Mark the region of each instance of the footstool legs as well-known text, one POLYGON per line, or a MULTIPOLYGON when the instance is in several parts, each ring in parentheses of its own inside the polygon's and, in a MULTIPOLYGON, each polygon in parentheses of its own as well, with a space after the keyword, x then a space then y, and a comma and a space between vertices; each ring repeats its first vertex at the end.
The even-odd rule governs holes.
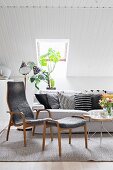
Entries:
MULTIPOLYGON (((66 117, 68 118, 59 119, 59 121, 57 120, 53 120, 46 122, 45 121, 43 132, 43 141, 42 150, 44 150, 45 146, 46 130, 46 128, 52 126, 57 127, 58 133, 58 145, 59 155, 60 157, 62 153, 61 144, 61 132, 64 130, 68 130, 69 132, 69 144, 71 144, 72 130, 72 128, 83 127, 84 127, 84 131, 85 145, 86 149, 87 147, 87 130, 86 121, 82 120, 81 116, 80 118, 77 117, 76 119, 76 116, 74 120, 73 117, 66 117), (62 121, 63 119, 64 121, 64 122, 62 121), (79 122, 80 120, 80 124, 79 122)), ((51 140, 52 142, 53 138, 51 135, 51 140)))
POLYGON ((71 139, 72 133, 72 129, 69 129, 69 144, 71 144, 71 139))
POLYGON ((51 143, 53 140, 53 134, 52 127, 50 127, 50 133, 51 143))
POLYGON ((42 150, 43 152, 45 148, 45 144, 46 134, 46 122, 44 122, 43 133, 43 141, 42 146, 42 150))
POLYGON ((61 156, 61 130, 59 126, 59 123, 57 123, 58 135, 58 142, 59 152, 59 156, 61 156))
POLYGON ((84 129, 85 141, 85 146, 87 149, 87 126, 85 124, 84 129))

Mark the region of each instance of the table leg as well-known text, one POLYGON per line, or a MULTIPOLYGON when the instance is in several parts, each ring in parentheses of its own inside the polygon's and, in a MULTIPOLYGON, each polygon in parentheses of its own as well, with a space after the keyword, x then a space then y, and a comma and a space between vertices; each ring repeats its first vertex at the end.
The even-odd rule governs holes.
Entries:
MULTIPOLYGON (((98 131, 94 132, 91 136, 90 133, 90 129, 88 129, 88 139, 90 140, 97 132, 98 131)), ((89 121, 91 124, 90 118, 89 121)))
POLYGON ((112 138, 113 136, 103 125, 103 128, 112 138))
POLYGON ((97 132, 97 131, 93 133, 90 137, 91 139, 97 132))
POLYGON ((101 147, 102 141, 103 133, 102 135, 103 131, 102 133, 103 128, 112 138, 113 136, 104 126, 102 121, 101 123, 101 127, 100 138, 100 145, 101 147))
POLYGON ((102 139, 103 135, 102 132, 103 126, 103 122, 101 122, 101 126, 100 137, 100 147, 102 143, 102 139))

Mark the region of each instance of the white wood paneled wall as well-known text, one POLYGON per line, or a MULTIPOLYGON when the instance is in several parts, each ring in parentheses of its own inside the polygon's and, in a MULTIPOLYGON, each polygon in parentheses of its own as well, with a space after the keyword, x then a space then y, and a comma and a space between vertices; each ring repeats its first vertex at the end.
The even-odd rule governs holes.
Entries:
POLYGON ((5 8, 0 8, 0 63, 4 64, 8 66, 12 69, 12 76, 16 76, 19 75, 18 70, 22 60, 27 61, 31 60, 36 62, 36 51, 35 40, 39 38, 70 38, 70 44, 68 61, 67 74, 69 76, 113 76, 113 9, 107 8, 108 9, 98 8, 86 8, 81 9, 61 8, 7 8, 3 7, 5 8))
POLYGON ((50 7, 98 7, 96 6, 101 7, 110 7, 112 6, 113 8, 113 1, 111 0, 1 0, 0 2, 0 6, 34 6, 47 7, 45 6, 50 7))

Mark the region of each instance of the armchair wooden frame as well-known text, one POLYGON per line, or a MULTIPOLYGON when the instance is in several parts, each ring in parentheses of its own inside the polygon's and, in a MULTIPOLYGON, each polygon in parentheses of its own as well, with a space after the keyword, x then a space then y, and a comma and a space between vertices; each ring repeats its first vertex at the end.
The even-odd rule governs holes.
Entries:
MULTIPOLYGON (((8 111, 9 115, 10 113, 10 117, 7 133, 6 140, 7 142, 9 138, 9 134, 11 126, 15 126, 18 127, 23 125, 23 129, 24 141, 24 146, 26 146, 26 128, 31 127, 32 127, 32 134, 34 137, 35 127, 37 125, 32 125, 26 121, 26 120, 25 116, 23 112, 14 112, 8 111), (20 115, 22 119, 22 123, 20 124, 15 124, 13 121, 13 115, 16 114, 20 115)), ((47 111, 50 119, 51 117, 51 115, 49 111, 45 109, 37 110, 35 108, 36 114, 36 119, 38 119, 38 116, 41 111, 47 111)), ((53 140, 52 129, 52 127, 50 127, 51 141, 53 140)), ((44 126, 46 122, 46 121, 45 119, 43 124, 44 126)), ((43 136, 43 142, 44 140, 44 134, 43 136)), ((44 128, 46 126, 42 127, 44 128)), ((41 124, 40 126, 42 126, 41 124)))
MULTIPOLYGON (((61 128, 59 122, 55 120, 50 120, 55 123, 58 131, 58 142, 59 152, 59 156, 61 156, 61 132, 65 130, 69 130, 69 144, 71 144, 72 132, 72 128, 61 128)), ((45 146, 46 132, 46 128, 48 128, 48 126, 46 122, 44 122, 43 137, 43 142, 42 149, 44 152, 45 146)), ((87 138, 87 125, 86 124, 83 126, 79 126, 84 128, 84 132, 85 144, 86 149, 88 147, 87 138)), ((83 119, 85 118, 81 117, 79 118, 83 118, 83 119)))
MULTIPOLYGON (((37 111, 36 109, 33 110, 36 110, 36 118, 37 120, 40 113, 42 114, 42 111, 44 111, 48 112, 49 118, 52 118, 51 113, 49 110, 45 109, 41 109, 37 111)), ((50 136, 52 142, 53 140, 53 134, 52 127, 48 127, 50 128, 50 136)), ((45 136, 44 137, 45 133, 44 135, 45 130, 44 130, 46 122, 45 120, 44 124, 43 133, 43 142, 45 140, 44 138, 45 136)), ((36 126, 34 124, 33 129, 32 133, 34 137, 35 131, 36 126)), ((42 149, 43 151, 43 146, 42 149)), ((52 121, 53 121, 53 120, 52 119, 52 121)))

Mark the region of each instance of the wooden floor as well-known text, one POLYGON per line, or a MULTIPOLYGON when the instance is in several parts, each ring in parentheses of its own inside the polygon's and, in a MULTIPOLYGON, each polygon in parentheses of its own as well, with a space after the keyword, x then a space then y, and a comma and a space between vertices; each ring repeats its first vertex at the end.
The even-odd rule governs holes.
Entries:
POLYGON ((26 170, 24 169, 29 170, 107 170, 105 169, 109 170, 112 170, 113 168, 113 162, 25 162, 27 163, 19 162, 8 162, 10 163, 6 162, 0 162, 0 170, 13 170, 11 169, 20 170, 26 170))

